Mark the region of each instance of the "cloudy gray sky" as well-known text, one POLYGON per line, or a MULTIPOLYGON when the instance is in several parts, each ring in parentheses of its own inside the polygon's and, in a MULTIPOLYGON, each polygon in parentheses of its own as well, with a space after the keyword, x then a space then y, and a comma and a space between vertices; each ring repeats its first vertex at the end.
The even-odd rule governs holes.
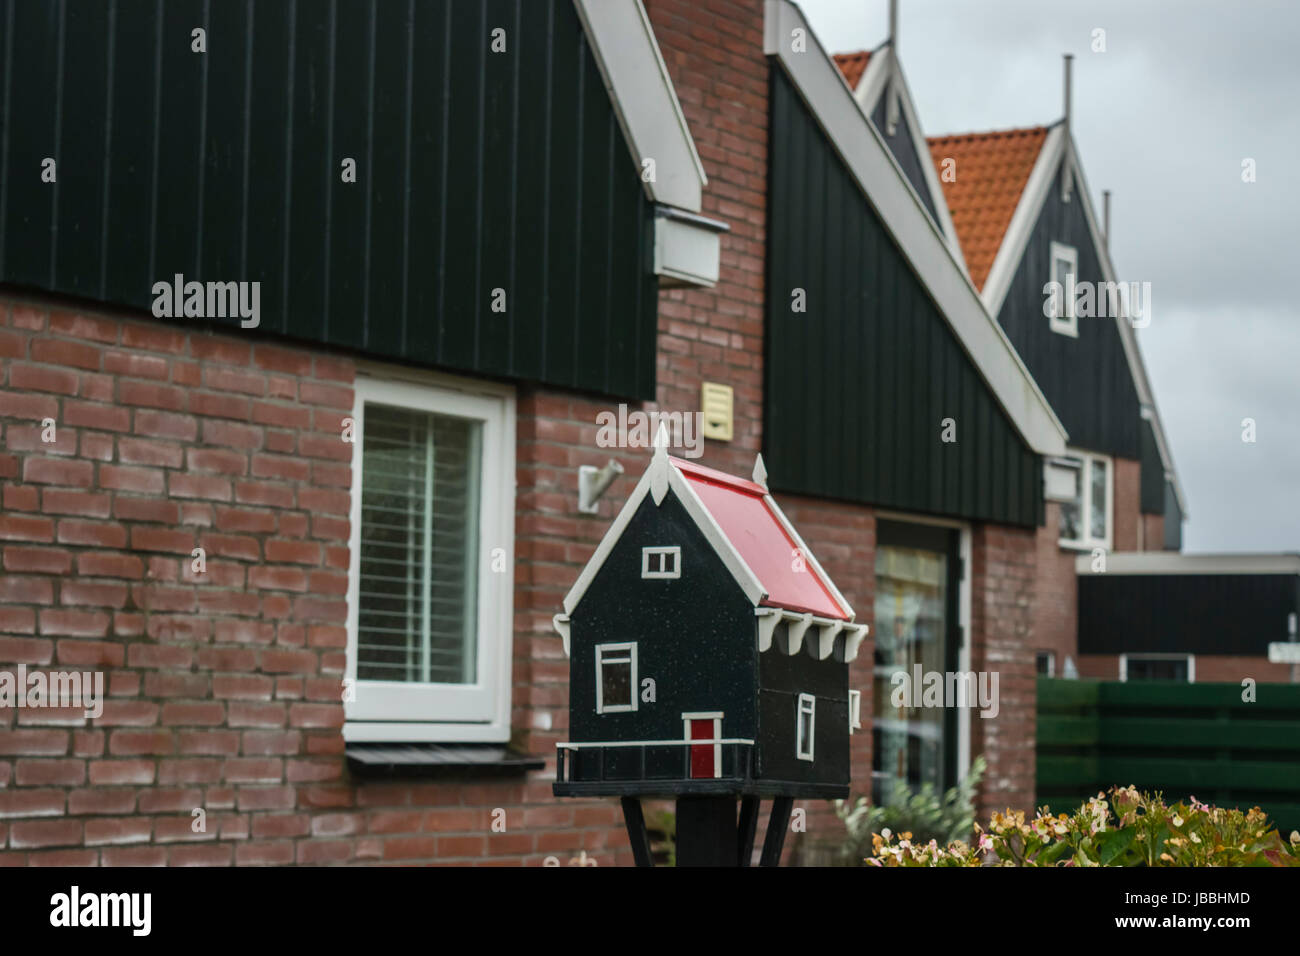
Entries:
MULTIPOLYGON (((1138 337, 1190 509, 1183 540, 1185 551, 1300 551, 1300 311, 1294 284, 1300 275, 1300 195, 1291 165, 1300 160, 1300 4, 1290 0, 1089 0, 1085 3, 1038 0, 900 0, 900 55, 926 135, 1049 123, 1062 115, 1061 54, 1074 53, 1074 134, 1094 203, 1100 208, 1100 190, 1112 190, 1112 255, 1122 280, 1152 282, 1152 322, 1138 337), (1256 444, 1241 441, 1245 417, 1257 422, 1256 444), (1242 161, 1255 159, 1257 182, 1242 183, 1242 161), (1105 29, 1106 52, 1091 52, 1094 29, 1105 29)), ((887 35, 887 0, 801 0, 801 6, 823 45, 833 53, 877 46, 887 35)))

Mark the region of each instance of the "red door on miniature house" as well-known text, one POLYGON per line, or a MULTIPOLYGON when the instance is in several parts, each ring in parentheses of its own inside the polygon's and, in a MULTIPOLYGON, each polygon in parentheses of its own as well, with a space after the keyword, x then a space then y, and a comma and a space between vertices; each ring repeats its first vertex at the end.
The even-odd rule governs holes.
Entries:
MULTIPOLYGON (((721 743, 700 745, 691 745, 690 750, 690 778, 695 779, 701 778, 708 779, 721 777, 721 743)), ((683 714, 687 740, 719 741, 721 734, 721 713, 683 714)))

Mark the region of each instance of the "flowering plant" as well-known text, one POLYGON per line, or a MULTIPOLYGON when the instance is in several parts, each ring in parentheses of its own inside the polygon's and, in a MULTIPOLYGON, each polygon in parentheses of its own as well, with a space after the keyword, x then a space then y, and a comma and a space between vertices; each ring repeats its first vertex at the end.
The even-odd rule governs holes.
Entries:
POLYGON ((1030 819, 1022 810, 994 813, 987 829, 974 825, 974 842, 955 841, 941 847, 935 840, 915 845, 909 831, 895 835, 887 828, 873 836, 872 855, 866 859, 871 865, 916 867, 1001 865, 1010 866, 1300 866, 1300 831, 1284 840, 1258 807, 1245 811, 1209 806, 1193 798, 1167 806, 1161 794, 1142 793, 1131 787, 1111 788, 1109 801, 1103 793, 1091 798, 1072 815, 1040 812, 1030 819))

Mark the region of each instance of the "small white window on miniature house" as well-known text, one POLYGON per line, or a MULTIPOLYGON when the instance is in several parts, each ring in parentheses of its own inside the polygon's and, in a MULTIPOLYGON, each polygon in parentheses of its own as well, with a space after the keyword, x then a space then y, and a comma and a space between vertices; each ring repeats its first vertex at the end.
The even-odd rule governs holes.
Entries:
POLYGON ((643 579, 676 579, 681 577, 681 546, 663 546, 661 547, 643 547, 642 552, 642 570, 641 575, 643 579))
POLYGON ((796 755, 799 760, 814 761, 815 698, 812 694, 800 694, 798 700, 796 734, 796 755))
POLYGON ((635 711, 637 707, 637 643, 598 644, 595 649, 596 685, 596 711, 600 714, 635 711))
POLYGON ((1052 241, 1050 249, 1050 281, 1059 285, 1060 298, 1055 301, 1056 305, 1050 310, 1049 325, 1052 331, 1077 338, 1078 334, 1076 304, 1074 299, 1075 287, 1078 280, 1078 256, 1076 248, 1052 241))
POLYGON ((850 733, 857 729, 861 729, 861 692, 858 690, 849 690, 849 729, 850 733))

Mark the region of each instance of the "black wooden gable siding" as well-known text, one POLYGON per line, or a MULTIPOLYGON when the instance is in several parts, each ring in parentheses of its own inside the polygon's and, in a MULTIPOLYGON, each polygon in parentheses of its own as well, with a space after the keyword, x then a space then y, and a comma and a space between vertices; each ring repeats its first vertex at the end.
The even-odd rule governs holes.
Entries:
POLYGON ((1149 420, 1142 420, 1141 425, 1140 493, 1140 511, 1145 514, 1163 514, 1165 510, 1165 472, 1152 424, 1149 420))
POLYGON ((1078 281, 1103 282, 1102 269, 1077 192, 1077 184, 1069 202, 1062 202, 1059 175, 1052 185, 997 318, 1068 433, 1070 446, 1131 459, 1139 459, 1140 403, 1114 318, 1078 318, 1078 339, 1052 331, 1044 311, 1044 286, 1050 279, 1050 244, 1054 241, 1074 247, 1078 253, 1078 281))
POLYGON ((0 0, 3 103, 0 166, 0 281, 148 310, 153 282, 260 280, 262 325, 247 335, 277 334, 420 364, 639 398, 653 398, 657 282, 651 272, 653 214, 572 3, 496 0, 0 0), (40 183, 41 160, 57 159, 57 184, 40 183), (491 30, 506 30, 507 53, 490 53, 491 30), (207 30, 207 53, 191 52, 191 30, 207 30), (356 159, 356 183, 341 182, 343 158, 356 159), (506 290, 506 313, 491 311, 495 288, 506 290))
POLYGON ((1110 572, 1078 577, 1078 645, 1080 654, 1155 653, 1183 653, 1266 657, 1268 643, 1288 641, 1288 616, 1300 610, 1300 577, 1293 574, 1132 574, 1110 572))
POLYGON ((932 160, 928 151, 922 156, 918 155, 913 138, 913 134, 905 115, 900 108, 894 136, 887 135, 886 108, 889 95, 887 90, 879 99, 871 118, 874 125, 935 223, 939 223, 937 213, 922 164, 930 164, 932 160))
POLYGON ((1041 460, 1021 439, 926 292, 784 74, 774 68, 772 75, 767 315, 768 321, 764 440, 771 485, 780 490, 913 511, 1031 526, 1042 522, 1041 460), (956 419, 958 442, 949 445, 940 441, 943 418, 956 419), (807 312, 792 312, 792 293, 796 288, 806 291, 807 312))

